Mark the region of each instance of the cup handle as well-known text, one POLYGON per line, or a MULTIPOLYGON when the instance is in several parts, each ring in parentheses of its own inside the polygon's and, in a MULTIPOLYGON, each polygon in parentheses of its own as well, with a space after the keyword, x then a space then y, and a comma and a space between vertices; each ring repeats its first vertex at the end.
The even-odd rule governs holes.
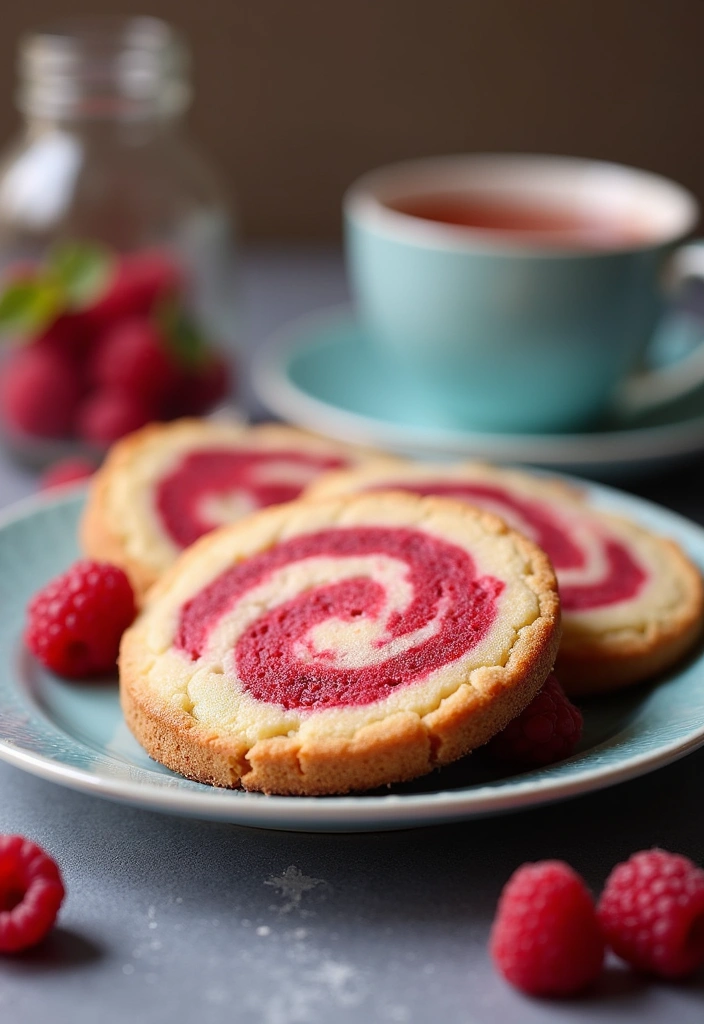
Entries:
MULTIPOLYGON (((659 407, 683 398, 704 384, 704 330, 702 331, 702 341, 688 354, 671 364, 634 373, 626 380, 617 394, 614 411, 622 417, 631 418, 654 411, 659 407)), ((704 239, 694 241, 679 248, 672 253, 663 273, 663 286, 666 297, 679 293, 686 281, 697 280, 704 282, 704 239)))

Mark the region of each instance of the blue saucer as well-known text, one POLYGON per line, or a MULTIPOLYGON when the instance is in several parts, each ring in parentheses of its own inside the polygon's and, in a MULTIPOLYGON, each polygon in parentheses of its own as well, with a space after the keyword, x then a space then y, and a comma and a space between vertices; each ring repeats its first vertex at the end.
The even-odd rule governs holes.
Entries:
POLYGON ((675 404, 638 423, 569 434, 524 434, 490 433, 437 426, 420 398, 376 362, 349 307, 339 307, 310 315, 287 326, 259 348, 253 362, 253 385, 259 399, 275 415, 317 432, 351 442, 373 446, 417 458, 482 458, 497 462, 543 466, 602 479, 655 472, 704 453, 704 397, 701 393, 675 404))

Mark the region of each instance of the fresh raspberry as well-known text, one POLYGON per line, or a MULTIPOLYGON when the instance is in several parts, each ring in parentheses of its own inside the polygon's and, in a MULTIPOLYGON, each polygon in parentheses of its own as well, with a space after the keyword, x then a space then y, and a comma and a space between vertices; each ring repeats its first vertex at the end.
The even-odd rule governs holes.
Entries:
POLYGON ((155 418, 151 410, 137 397, 118 390, 99 390, 88 397, 79 409, 76 421, 77 434, 87 442, 102 446, 107 445, 136 430, 155 418))
POLYGON ((219 402, 226 398, 231 388, 231 372, 227 361, 219 353, 212 353, 203 368, 188 372, 182 371, 180 383, 170 397, 167 407, 170 416, 201 415, 208 412, 219 402))
POLYGON ((556 676, 551 674, 540 691, 527 708, 487 745, 487 751, 494 760, 515 768, 528 768, 547 765, 570 756, 581 738, 583 723, 582 715, 566 696, 556 676))
POLYGON ((686 857, 658 849, 637 852, 625 862, 617 865, 610 874, 598 905, 598 916, 607 942, 616 954, 637 969, 673 979, 692 974, 704 961, 704 872, 686 857))
POLYGON ((194 379, 190 399, 195 406, 195 414, 205 413, 227 397, 232 384, 230 368, 224 357, 218 354, 213 354, 205 367, 194 379))
POLYGON ((25 640, 32 653, 47 667, 59 675, 69 678, 80 678, 114 669, 122 634, 135 617, 134 595, 129 580, 122 570, 110 564, 84 560, 77 562, 66 572, 53 580, 37 593, 29 604, 25 640))
POLYGON ((563 996, 579 992, 598 977, 603 963, 604 945, 592 898, 581 878, 562 861, 544 861, 521 866, 510 878, 501 895, 490 938, 490 951, 497 969, 514 986, 529 994, 544 996, 563 996))
POLYGON ((50 466, 40 477, 39 486, 41 490, 47 490, 89 478, 95 471, 96 465, 88 459, 78 456, 64 458, 50 466))
POLYGON ((36 436, 57 438, 70 435, 76 407, 80 398, 81 386, 75 368, 62 354, 51 349, 29 345, 12 353, 3 366, 0 376, 0 407, 6 423, 11 429, 36 436))
POLYGON ((93 380, 99 387, 125 391, 139 398, 150 408, 157 409, 169 393, 177 387, 180 379, 179 368, 169 351, 166 340, 156 327, 143 317, 132 317, 116 324, 106 332, 96 353, 92 369, 93 380))
POLYGON ((89 324, 85 317, 78 313, 64 313, 59 316, 39 333, 29 340, 29 344, 42 348, 48 348, 64 356, 73 362, 84 359, 93 339, 93 333, 89 324))
POLYGON ((0 835, 0 953, 15 953, 35 945, 46 935, 53 925, 62 902, 65 892, 58 866, 52 858, 34 842, 17 835, 0 835))
POLYGON ((125 255, 119 261, 112 278, 103 294, 88 312, 93 323, 105 326, 123 318, 135 315, 147 315, 158 301, 167 296, 177 294, 183 290, 184 284, 182 271, 168 254, 157 250, 145 250, 139 253, 125 255))

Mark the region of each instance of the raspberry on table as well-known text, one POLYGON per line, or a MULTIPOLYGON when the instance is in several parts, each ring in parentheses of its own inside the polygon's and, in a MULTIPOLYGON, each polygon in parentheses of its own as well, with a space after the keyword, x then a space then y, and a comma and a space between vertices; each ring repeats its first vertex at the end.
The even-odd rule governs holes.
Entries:
POLYGON ((564 692, 556 676, 552 673, 547 679, 542 689, 524 711, 501 732, 490 741, 486 749, 493 760, 514 768, 527 768, 543 766, 566 758, 572 754, 581 737, 583 724, 582 713, 571 702, 564 692))
POLYGON ((79 678, 114 670, 123 632, 133 621, 136 611, 132 587, 125 573, 119 568, 107 563, 84 560, 77 562, 66 572, 53 580, 37 593, 29 604, 25 640, 30 650, 47 668, 66 678, 79 678))
POLYGON ((672 979, 688 976, 704 963, 704 871, 686 857, 659 849, 653 849, 637 853, 613 869, 607 881, 598 905, 598 916, 607 942, 616 954, 637 969, 672 979))
POLYGON ((58 461, 47 468, 41 476, 39 482, 39 490, 46 490, 87 479, 92 476, 96 468, 95 463, 81 456, 73 456, 58 461))
POLYGON ((65 892, 59 868, 53 859, 40 847, 32 841, 16 835, 0 835, 0 953, 12 953, 19 952, 36 944, 46 935, 53 925, 64 897, 65 892))
POLYGON ((507 981, 524 992, 538 996, 565 996, 579 992, 598 977, 603 964, 604 943, 592 898, 580 876, 567 863, 553 860, 522 865, 510 878, 501 895, 490 938, 490 952, 497 968, 507 981))

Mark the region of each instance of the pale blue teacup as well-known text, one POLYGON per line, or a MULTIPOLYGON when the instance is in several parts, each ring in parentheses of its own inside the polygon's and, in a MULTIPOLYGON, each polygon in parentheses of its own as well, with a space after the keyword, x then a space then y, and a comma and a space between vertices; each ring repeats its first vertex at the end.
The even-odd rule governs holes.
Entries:
MULTIPOLYGON (((379 372, 397 379, 423 423, 490 431, 517 432, 568 431, 586 428, 609 410, 638 411, 701 383, 702 371, 681 373, 678 385, 663 371, 634 377, 662 310, 665 271, 681 276, 672 258, 676 247, 694 230, 699 213, 695 197, 674 182, 643 171, 596 161, 548 156, 472 155, 434 158, 389 166, 366 174, 348 190, 344 202, 348 270, 365 337, 379 372), (450 224, 401 212, 431 197, 472 197, 478 203, 515 205, 554 212, 557 226, 543 232, 450 224), (574 214, 596 227, 592 238, 558 226, 561 213, 574 214)), ((698 272, 703 250, 680 249, 680 272, 698 272)))

